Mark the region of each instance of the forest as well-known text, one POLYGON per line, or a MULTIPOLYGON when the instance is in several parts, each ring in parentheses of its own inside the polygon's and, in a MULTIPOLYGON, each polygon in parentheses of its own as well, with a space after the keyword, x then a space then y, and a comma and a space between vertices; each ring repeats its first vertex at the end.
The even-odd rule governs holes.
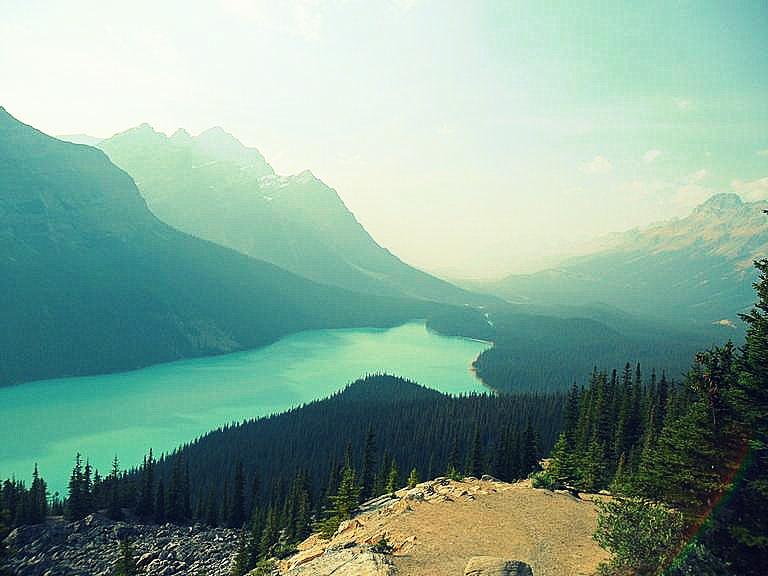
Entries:
POLYGON ((12 526, 38 522, 49 513, 62 513, 71 521, 96 511, 146 522, 202 523, 243 529, 233 574, 240 575, 270 558, 289 554, 314 528, 328 535, 365 500, 435 476, 461 477, 488 474, 507 481, 530 477, 535 487, 596 493, 608 489, 614 496, 601 502, 595 538, 613 557, 600 571, 605 575, 760 574, 768 559, 767 499, 768 471, 768 261, 760 261, 757 305, 743 317, 748 327, 743 347, 729 343, 697 353, 682 381, 625 362, 622 370, 593 370, 587 381, 564 392, 491 394, 450 397, 390 374, 373 374, 329 397, 280 414, 222 427, 169 454, 156 457, 150 452, 139 467, 122 471, 116 456, 109 474, 101 475, 77 454, 65 501, 50 500, 37 467, 29 487, 19 480, 5 480, 0 495, 0 536, 12 526))

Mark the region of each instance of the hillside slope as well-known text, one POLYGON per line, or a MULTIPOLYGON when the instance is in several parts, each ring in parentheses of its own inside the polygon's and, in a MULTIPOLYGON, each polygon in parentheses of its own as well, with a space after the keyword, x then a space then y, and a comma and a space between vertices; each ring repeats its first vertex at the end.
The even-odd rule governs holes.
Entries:
POLYGON ((514 302, 527 305, 578 305, 603 303, 643 316, 681 323, 711 324, 721 322, 725 325, 738 322, 738 314, 750 306, 753 298, 752 283, 755 278, 751 265, 753 260, 768 254, 768 221, 761 210, 768 208, 768 201, 745 203, 736 194, 717 194, 699 206, 687 217, 657 224, 618 235, 601 251, 574 259, 557 268, 527 275, 513 275, 497 282, 485 284, 483 289, 514 302))
POLYGON ((0 204, 0 314, 0 385, 34 379, 122 370, 174 359, 227 352, 270 342, 287 333, 321 327, 386 326, 429 314, 430 303, 368 296, 317 284, 271 265, 175 230, 151 214, 131 178, 97 149, 56 140, 22 123, 0 108, 0 182, 4 183, 0 204))
POLYGON ((474 295, 408 265, 378 244, 359 223, 335 191, 307 171, 288 177, 278 176, 257 149, 247 147, 220 128, 212 128, 195 137, 181 129, 169 137, 145 124, 98 143, 114 162, 133 177, 152 211, 162 220, 181 230, 259 258, 316 281, 357 291, 385 295, 408 296, 461 304, 488 301, 487 297, 474 295))

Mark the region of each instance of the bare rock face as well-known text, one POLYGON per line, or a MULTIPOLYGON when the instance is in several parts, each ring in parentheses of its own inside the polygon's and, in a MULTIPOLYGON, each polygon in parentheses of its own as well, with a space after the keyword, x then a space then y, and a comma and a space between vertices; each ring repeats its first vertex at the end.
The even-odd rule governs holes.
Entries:
POLYGON ((363 547, 358 547, 339 549, 328 549, 321 555, 306 564, 297 566, 285 572, 285 576, 324 576, 332 574, 336 576, 395 576, 395 570, 390 560, 384 555, 375 553, 363 547))
POLYGON ((534 576, 530 566, 524 562, 513 560, 506 560, 499 558, 486 556, 472 557, 467 564, 464 572, 464 576, 534 576))

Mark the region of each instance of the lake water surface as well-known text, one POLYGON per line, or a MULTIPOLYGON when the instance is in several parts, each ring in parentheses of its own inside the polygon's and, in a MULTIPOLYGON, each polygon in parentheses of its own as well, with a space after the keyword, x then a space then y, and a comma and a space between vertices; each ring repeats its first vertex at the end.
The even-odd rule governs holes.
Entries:
POLYGON ((488 345, 473 340, 440 336, 427 330, 423 323, 411 323, 391 329, 355 329, 310 331, 291 335, 269 346, 249 351, 164 364, 130 372, 97 376, 45 380, 0 389, 0 479, 13 476, 29 481, 35 461, 52 490, 64 491, 76 451, 81 453, 104 474, 116 453, 125 467, 137 464, 151 446, 158 455, 223 424, 273 413, 328 395, 367 373, 387 371, 447 393, 479 392, 486 390, 470 369, 471 361, 488 345))

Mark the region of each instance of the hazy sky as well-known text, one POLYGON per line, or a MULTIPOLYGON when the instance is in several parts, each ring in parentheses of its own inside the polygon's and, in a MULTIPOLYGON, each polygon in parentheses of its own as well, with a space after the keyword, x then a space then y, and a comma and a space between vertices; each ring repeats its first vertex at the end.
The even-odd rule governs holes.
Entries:
POLYGON ((411 263, 461 277, 528 269, 542 258, 570 250, 583 239, 682 214, 714 192, 737 191, 751 199, 768 197, 768 8, 766 0, 730 2, 575 2, 330 1, 174 0, 0 0, 0 104, 20 119, 52 134, 81 132, 103 137, 146 121, 168 133, 181 125, 194 133, 218 124, 260 150, 281 174, 309 169, 335 189, 378 241, 411 263))

